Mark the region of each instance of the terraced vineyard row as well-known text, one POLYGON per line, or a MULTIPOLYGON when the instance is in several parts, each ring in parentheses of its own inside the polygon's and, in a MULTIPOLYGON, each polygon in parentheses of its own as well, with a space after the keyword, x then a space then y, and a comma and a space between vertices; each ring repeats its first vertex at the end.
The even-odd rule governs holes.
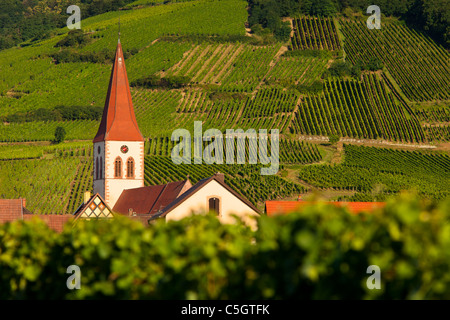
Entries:
MULTIPOLYGON (((223 35, 244 35, 245 31, 243 24, 247 18, 246 1, 240 0, 229 0, 227 1, 200 1, 168 4, 135 10, 110 12, 83 20, 83 30, 91 34, 92 42, 76 50, 85 53, 99 52, 105 50, 114 51, 117 43, 117 22, 120 14, 121 22, 122 44, 124 49, 138 49, 142 51, 126 60, 127 68, 130 81, 168 69, 183 57, 183 53, 192 46, 188 43, 153 42, 166 34, 223 35), (187 23, 186 16, 191 17, 187 23), (230 10, 234 15, 229 15, 230 10)), ((112 65, 97 63, 62 63, 55 65, 49 55, 61 49, 53 46, 64 38, 69 30, 65 28, 56 31, 61 35, 24 47, 11 48, 0 52, 0 116, 40 108, 52 108, 60 105, 73 106, 103 106, 112 65)))
POLYGON ((428 109, 418 110, 414 111, 415 114, 417 118, 421 121, 428 123, 449 122, 450 122, 450 110, 446 108, 441 108, 437 109, 432 109, 426 110, 428 109))
POLYGON ((381 138, 394 141, 409 142, 422 142, 426 140, 422 129, 418 121, 394 99, 392 93, 388 92, 384 82, 372 74, 363 77, 363 81, 343 80, 333 80, 325 81, 324 92, 320 95, 306 95, 295 117, 292 127, 293 131, 301 134, 322 135, 330 135, 335 134, 340 136, 376 139, 381 138))
POLYGON ((270 63, 282 46, 278 45, 267 47, 257 47, 245 44, 201 44, 196 46, 186 53, 184 58, 166 73, 169 75, 183 75, 191 78, 192 84, 212 84, 219 85, 221 90, 236 92, 252 92, 267 73, 270 67, 270 63))
POLYGON ((394 78, 405 95, 412 101, 445 100, 450 99, 450 78, 449 53, 428 38, 402 25, 394 23, 385 23, 380 30, 369 30, 364 22, 354 22, 341 19, 342 31, 345 37, 345 50, 350 61, 355 64, 360 60, 367 64, 371 58, 377 58, 381 60, 394 78))
POLYGON ((66 156, 70 153, 73 153, 84 156, 92 146, 91 142, 86 142, 70 142, 62 144, 48 145, 32 145, 18 144, 12 145, 10 144, 0 145, 0 160, 11 160, 26 159, 47 157, 56 156, 66 156))
POLYGON ((182 59, 185 52, 187 52, 192 46, 191 44, 184 42, 179 42, 158 41, 142 49, 136 54, 127 59, 126 62, 127 72, 130 82, 155 74, 160 73, 162 75, 182 59))
POLYGON ((270 199, 284 198, 293 196, 294 197, 305 191, 300 185, 289 182, 277 176, 260 176, 260 165, 180 165, 173 164, 170 157, 154 156, 148 156, 145 160, 145 179, 146 185, 157 185, 175 181, 180 181, 185 180, 188 175, 192 183, 196 183, 201 179, 211 176, 218 172, 225 173, 225 182, 235 190, 240 193, 255 205, 260 202, 270 199))
POLYGON ((448 175, 450 172, 450 156, 446 154, 429 154, 416 151, 401 151, 397 150, 371 147, 366 147, 351 145, 344 145, 345 155, 345 164, 347 165, 371 168, 388 172, 405 173, 413 173, 416 175, 427 175, 432 174, 441 177, 446 183, 450 183, 450 178, 448 175))
POLYGON ((77 209, 83 202, 84 196, 84 192, 88 191, 92 191, 93 179, 93 170, 92 151, 87 158, 80 158, 80 161, 77 174, 76 175, 70 186, 70 195, 67 201, 67 206, 65 210, 66 213, 74 213, 77 209))
POLYGON ((203 128, 216 128, 221 130, 242 128, 243 129, 279 129, 281 133, 286 131, 292 119, 292 113, 296 106, 298 98, 297 94, 293 91, 283 91, 279 89, 261 89, 253 99, 249 95, 244 95, 236 98, 230 97, 225 99, 211 100, 208 93, 201 91, 196 91, 187 93, 177 109, 178 114, 177 119, 177 123, 184 128, 193 128, 193 121, 204 121, 203 128))
POLYGON ((253 100, 248 100, 245 105, 243 112, 242 117, 246 118, 265 117, 273 116, 273 115, 281 113, 289 113, 293 112, 297 104, 299 98, 298 94, 293 91, 284 91, 277 89, 266 89, 258 91, 258 92, 253 100))
POLYGON ((65 209, 70 195, 70 187, 71 183, 76 177, 80 160, 75 157, 68 158, 58 158, 51 160, 27 160, 1 161, 0 179, 2 182, 0 185, 0 197, 9 199, 22 197, 27 199, 27 208, 31 211, 37 214, 60 214, 65 213, 65 209))
MULTIPOLYGON (((322 157, 316 145, 302 141, 297 140, 293 141, 286 139, 281 139, 279 147, 279 160, 281 164, 304 164, 318 162, 322 159, 322 157)), ((170 137, 158 137, 156 138, 150 138, 146 144, 145 148, 147 156, 161 156, 170 157, 174 147, 177 143, 171 141, 170 137)), ((248 163, 249 147, 248 140, 246 140, 246 147, 245 145, 247 163, 248 163)), ((234 159, 237 159, 236 153, 238 149, 237 140, 235 142, 235 148, 234 159)), ((223 141, 224 154, 225 156, 227 150, 225 140, 223 141)), ((269 138, 268 143, 268 151, 270 157, 271 144, 269 138)), ((202 150, 204 150, 206 146, 210 144, 210 142, 203 142, 203 146, 202 150)), ((193 149, 195 144, 192 141, 191 155, 195 154, 194 153, 193 149)))
POLYGON ((326 68, 328 61, 324 59, 312 57, 288 57, 282 56, 276 63, 274 67, 270 70, 266 78, 270 84, 279 84, 283 86, 288 86, 294 84, 310 85, 315 81, 319 81, 326 68))
POLYGON ((170 135, 172 131, 176 128, 175 115, 176 109, 181 100, 182 96, 180 92, 176 91, 161 91, 141 89, 132 89, 132 95, 133 103, 136 117, 141 133, 146 137, 157 134, 162 135, 170 135))
POLYGON ((60 126, 64 128, 66 132, 65 140, 92 140, 98 129, 99 122, 87 120, 78 120, 76 121, 54 121, 44 122, 40 121, 24 123, 13 123, 6 125, 0 123, 0 142, 13 142, 36 141, 50 141, 54 140, 54 134, 57 127, 60 126))
POLYGON ((125 10, 112 12, 83 20, 83 28, 90 30, 97 30, 95 34, 100 39, 86 47, 86 50, 100 50, 108 45, 117 43, 117 22, 120 14, 121 20, 121 36, 129 48, 142 48, 149 45, 155 40, 164 35, 244 35, 245 31, 241 24, 247 19, 248 14, 246 10, 247 2, 242 0, 228 0, 226 1, 196 1, 173 3, 148 7, 137 10, 125 10))
POLYGON ((450 195, 450 181, 449 177, 450 159, 449 155, 434 155, 416 152, 407 152, 388 149, 354 146, 345 146, 345 159, 343 164, 332 166, 328 165, 322 166, 315 165, 302 167, 299 171, 299 178, 320 188, 340 190, 350 190, 364 193, 370 198, 369 194, 382 193, 390 194, 414 188, 424 196, 436 199, 444 199, 450 195))
POLYGON ((424 132, 426 137, 428 141, 432 141, 443 142, 450 141, 450 125, 445 125, 441 126, 427 126, 423 127, 424 132))
POLYGON ((336 28, 333 18, 321 18, 306 16, 293 19, 294 36, 291 39, 292 49, 297 50, 311 49, 316 50, 339 50, 341 47, 336 28))

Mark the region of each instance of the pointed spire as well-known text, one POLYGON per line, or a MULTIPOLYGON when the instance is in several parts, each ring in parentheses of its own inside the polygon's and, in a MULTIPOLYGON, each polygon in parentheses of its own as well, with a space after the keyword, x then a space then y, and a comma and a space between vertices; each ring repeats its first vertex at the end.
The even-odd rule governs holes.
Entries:
POLYGON ((120 43, 120 34, 121 36, 120 29, 120 16, 119 14, 118 29, 118 43, 120 43))
POLYGON ((119 40, 117 47, 112 70, 102 118, 98 131, 93 142, 108 141, 144 141, 143 137, 140 131, 136 120, 132 102, 131 94, 125 64, 122 47, 119 40))

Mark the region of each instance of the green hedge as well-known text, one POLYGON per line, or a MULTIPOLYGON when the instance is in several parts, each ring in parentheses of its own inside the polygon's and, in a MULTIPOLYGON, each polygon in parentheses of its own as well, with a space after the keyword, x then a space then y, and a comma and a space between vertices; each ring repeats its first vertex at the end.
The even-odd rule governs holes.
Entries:
POLYGON ((450 299, 450 205, 449 201, 435 204, 420 200, 414 194, 404 194, 389 202, 384 210, 366 215, 352 215, 343 210, 320 203, 290 215, 273 217, 262 216, 259 220, 259 229, 254 232, 242 225, 223 225, 213 216, 195 216, 178 222, 158 223, 147 228, 125 217, 108 221, 80 221, 73 227, 69 224, 60 235, 52 231, 41 221, 7 223, 0 226, 0 299, 50 299, 54 298, 75 299, 111 298, 118 299, 384 299, 450 299), (66 288, 67 267, 74 264, 81 268, 81 290, 70 290, 66 288), (368 290, 366 283, 369 276, 366 272, 368 265, 378 265, 381 270, 381 289, 368 290))

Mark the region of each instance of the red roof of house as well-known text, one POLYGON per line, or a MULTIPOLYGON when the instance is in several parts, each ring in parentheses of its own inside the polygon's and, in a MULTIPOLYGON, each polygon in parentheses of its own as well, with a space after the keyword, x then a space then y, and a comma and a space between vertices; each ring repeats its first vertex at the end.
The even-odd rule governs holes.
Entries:
MULTIPOLYGON (((266 201, 265 205, 266 209, 266 215, 271 216, 278 214, 286 214, 294 212, 300 210, 306 206, 313 204, 315 202, 303 201, 266 201)), ((385 202, 325 202, 328 204, 341 207, 344 207, 348 209, 350 213, 357 214, 363 212, 370 212, 376 209, 381 208, 385 206, 385 202)))
POLYGON ((0 223, 3 223, 20 219, 22 219, 23 215, 23 209, 24 199, 0 199, 0 223))
POLYGON ((43 220, 49 227, 50 228, 57 232, 62 232, 64 227, 65 223, 71 219, 73 219, 73 216, 69 214, 61 215, 52 214, 46 215, 24 214, 24 220, 27 221, 34 219, 32 218, 37 218, 43 220))
POLYGON ((28 221, 34 218, 38 218, 42 220, 52 229, 58 232, 61 232, 65 223, 74 216, 70 215, 35 215, 25 208, 26 199, 0 199, 0 223, 12 222, 18 220, 23 220, 28 221))
POLYGON ((105 105, 101 122, 97 134, 92 142, 109 141, 144 141, 143 137, 138 127, 134 112, 129 84, 125 64, 122 47, 119 40, 117 47, 110 79, 105 105))
POLYGON ((163 185, 153 186, 124 190, 113 208, 113 212, 117 212, 125 215, 129 215, 129 210, 132 209, 132 212, 138 215, 150 214, 151 215, 155 214, 166 207, 192 186, 189 180, 184 180, 186 181, 174 182, 163 185))

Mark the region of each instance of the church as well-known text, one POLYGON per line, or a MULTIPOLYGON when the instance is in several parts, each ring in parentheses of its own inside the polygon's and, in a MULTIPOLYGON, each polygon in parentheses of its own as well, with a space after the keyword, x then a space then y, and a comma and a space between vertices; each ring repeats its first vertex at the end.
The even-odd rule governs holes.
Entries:
POLYGON ((75 219, 88 219, 113 218, 115 214, 125 215, 147 224, 158 219, 173 220, 181 219, 191 214, 214 212, 223 223, 232 223, 234 219, 233 215, 237 215, 247 223, 255 225, 253 217, 257 217, 260 213, 257 208, 225 183, 224 175, 219 173, 201 180, 193 186, 188 177, 185 181, 172 182, 165 185, 149 186, 144 186, 144 138, 139 129, 135 116, 122 47, 119 38, 114 60, 102 118, 98 131, 93 141, 93 159, 94 163, 93 178, 93 195, 86 193, 83 202, 73 215, 75 219))

